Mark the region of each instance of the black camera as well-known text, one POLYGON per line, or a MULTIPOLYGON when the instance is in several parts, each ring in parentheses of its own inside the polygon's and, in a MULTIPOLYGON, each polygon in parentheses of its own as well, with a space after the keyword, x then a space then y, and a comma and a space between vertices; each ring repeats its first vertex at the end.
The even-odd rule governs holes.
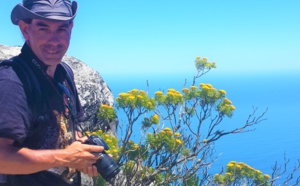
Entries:
MULTIPOLYGON (((117 175, 120 171, 119 167, 118 166, 113 160, 110 156, 109 157, 105 151, 104 151, 100 153, 99 152, 100 157, 101 158, 96 161, 95 166, 96 166, 98 171, 103 178, 108 182, 117 175)), ((94 145, 103 146, 105 150, 109 150, 109 147, 101 137, 94 135, 90 135, 92 136, 88 136, 88 141, 85 142, 85 144, 89 144, 94 145)))

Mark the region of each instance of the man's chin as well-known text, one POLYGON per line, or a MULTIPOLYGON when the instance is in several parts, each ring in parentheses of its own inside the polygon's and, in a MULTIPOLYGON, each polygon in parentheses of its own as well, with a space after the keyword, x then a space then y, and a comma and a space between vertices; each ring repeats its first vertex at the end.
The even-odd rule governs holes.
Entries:
POLYGON ((62 57, 58 57, 54 58, 55 57, 51 58, 47 58, 42 61, 45 65, 52 66, 53 65, 57 65, 62 61, 62 57))

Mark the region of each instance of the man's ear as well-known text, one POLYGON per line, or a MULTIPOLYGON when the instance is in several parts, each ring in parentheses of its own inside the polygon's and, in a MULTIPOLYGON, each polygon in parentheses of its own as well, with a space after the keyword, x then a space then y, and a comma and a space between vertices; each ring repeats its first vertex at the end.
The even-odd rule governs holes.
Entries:
POLYGON ((72 29, 74 25, 74 21, 73 21, 69 24, 69 28, 72 33, 72 29))
POLYGON ((25 40, 27 41, 29 38, 28 33, 28 29, 29 25, 22 20, 19 20, 18 24, 19 28, 22 33, 25 40))
POLYGON ((72 29, 74 25, 74 21, 72 21, 69 26, 70 26, 71 30, 72 29))

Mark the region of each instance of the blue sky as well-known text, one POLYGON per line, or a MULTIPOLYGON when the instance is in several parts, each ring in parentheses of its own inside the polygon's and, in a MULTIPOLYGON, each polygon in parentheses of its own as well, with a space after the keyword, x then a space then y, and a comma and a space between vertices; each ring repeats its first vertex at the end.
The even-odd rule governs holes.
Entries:
MULTIPOLYGON (((78 0, 79 7, 72 35, 71 45, 67 54, 82 60, 105 76, 117 74, 174 73, 184 73, 195 72, 193 61, 197 56, 206 57, 210 60, 217 62, 217 73, 222 74, 272 73, 293 72, 300 72, 300 0, 261 0, 247 1, 233 0, 229 1, 217 0, 206 1, 200 0, 103 0, 78 0)), ((23 40, 17 26, 12 25, 10 21, 10 13, 12 9, 21 0, 10 0, 0 4, 0 44, 11 45, 23 45, 23 40)))

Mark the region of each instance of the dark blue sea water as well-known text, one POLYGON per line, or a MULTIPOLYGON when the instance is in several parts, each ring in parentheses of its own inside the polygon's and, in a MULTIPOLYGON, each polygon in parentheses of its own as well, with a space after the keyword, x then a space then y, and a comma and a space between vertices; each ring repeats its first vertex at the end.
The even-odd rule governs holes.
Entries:
MULTIPOLYGON (((215 88, 226 90, 228 98, 232 101, 236 108, 236 110, 233 117, 224 121, 224 128, 234 128, 242 125, 253 110, 253 108, 257 108, 257 116, 262 113, 267 109, 268 110, 265 116, 266 120, 253 128, 255 130, 251 132, 226 136, 220 139, 216 144, 216 153, 221 155, 218 160, 211 169, 214 172, 218 172, 231 160, 243 162, 267 174, 272 174, 272 166, 277 162, 283 164, 284 153, 290 161, 288 165, 288 172, 291 171, 296 162, 300 157, 300 73, 296 74, 282 73, 271 73, 266 74, 223 75, 207 75, 196 82, 211 83, 215 88)), ((166 90, 169 88, 182 89, 187 77, 187 88, 191 85, 192 74, 165 74, 147 75, 128 76, 111 76, 103 77, 111 89, 115 97, 121 92, 126 92, 134 88, 147 90, 147 79, 149 84, 149 95, 153 96, 155 91, 160 90, 166 90)), ((296 174, 300 176, 300 169, 296 174)), ((284 180, 285 176, 279 179, 284 180)))

